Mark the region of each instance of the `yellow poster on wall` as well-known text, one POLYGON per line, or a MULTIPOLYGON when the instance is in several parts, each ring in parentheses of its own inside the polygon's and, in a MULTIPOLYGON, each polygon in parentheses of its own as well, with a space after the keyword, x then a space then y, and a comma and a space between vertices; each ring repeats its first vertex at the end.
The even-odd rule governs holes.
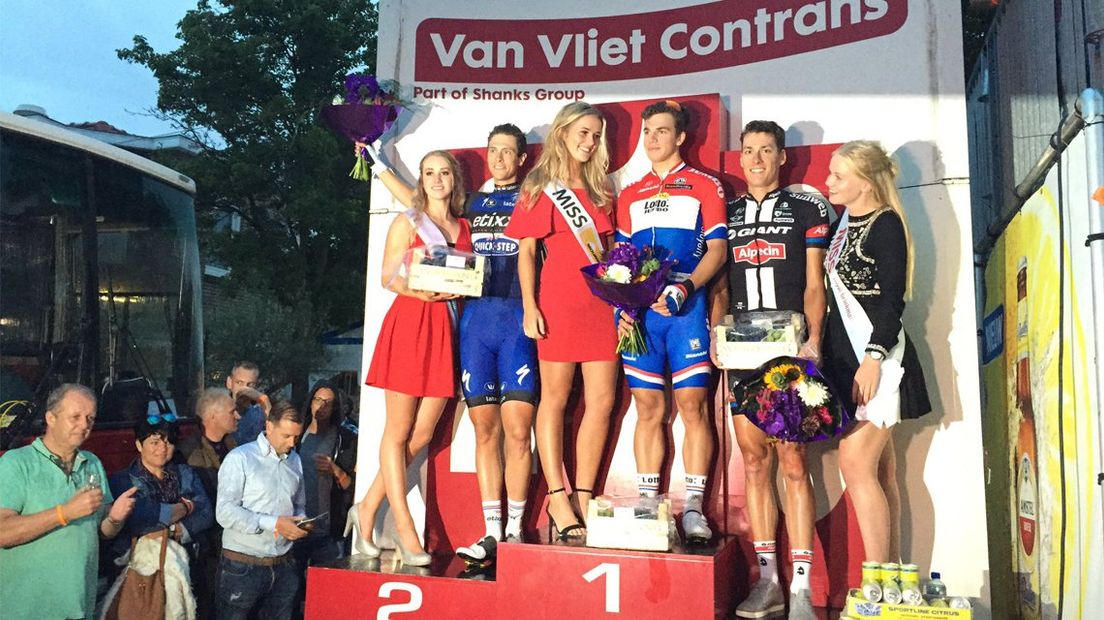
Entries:
MULTIPOLYGON (((989 527, 1007 527, 1011 541, 1010 558, 1016 601, 1012 606, 1025 619, 1085 617, 1096 596, 1090 582, 1099 573, 1100 499, 1093 477, 1099 447, 1094 441, 1095 399, 1091 379, 1093 334, 1085 330, 1092 312, 1088 283, 1088 267, 1077 237, 1084 229, 1068 188, 1060 205, 1057 176, 1052 172, 1045 185, 1028 200, 995 246, 985 273, 987 300, 982 328, 988 417, 1006 422, 1006 455, 1008 488, 1008 516, 990 515, 989 527)), ((991 454, 1001 446, 986 445, 991 454)), ((991 456, 991 468, 1000 460, 991 456)))

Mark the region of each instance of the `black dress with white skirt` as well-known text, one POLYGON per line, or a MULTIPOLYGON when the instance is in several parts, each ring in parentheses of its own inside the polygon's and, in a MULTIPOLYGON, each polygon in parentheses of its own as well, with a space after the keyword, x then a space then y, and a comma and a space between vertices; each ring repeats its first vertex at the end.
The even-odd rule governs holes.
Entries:
MULTIPOLYGON (((907 245, 901 220, 893 210, 885 208, 860 217, 849 217, 846 246, 836 268, 843 283, 854 296, 874 327, 866 350, 879 350, 886 356, 897 344, 905 302, 907 263, 907 245)), ((829 309, 825 333, 823 357, 824 371, 850 412, 855 413, 856 405, 851 396, 851 389, 859 363, 839 312, 837 299, 828 287, 829 309)), ((902 365, 904 372, 900 388, 900 419, 914 419, 932 411, 923 372, 914 347, 906 334, 902 365)), ((833 238, 838 220, 828 237, 833 238)))

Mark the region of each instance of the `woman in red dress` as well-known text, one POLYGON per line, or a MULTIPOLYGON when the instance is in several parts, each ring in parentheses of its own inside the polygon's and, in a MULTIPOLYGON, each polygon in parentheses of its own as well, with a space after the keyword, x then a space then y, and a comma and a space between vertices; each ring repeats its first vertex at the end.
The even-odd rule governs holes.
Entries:
POLYGON ((610 308, 591 294, 579 270, 598 259, 612 230, 612 195, 607 176, 609 157, 604 137, 605 121, 598 110, 585 102, 574 102, 561 109, 552 124, 539 160, 521 187, 518 205, 504 234, 520 240, 518 273, 522 291, 525 335, 537 340, 542 394, 536 416, 536 436, 540 460, 549 491, 548 514, 561 540, 580 540, 586 531, 565 492, 562 473, 564 465, 563 450, 564 413, 573 385, 576 364, 581 364, 585 410, 576 440, 574 492, 583 510, 591 497, 607 438, 619 367, 615 326, 610 308), (537 283, 537 242, 542 242, 546 253, 537 283))
POLYGON ((424 156, 419 166, 419 178, 410 210, 395 218, 387 233, 382 272, 382 286, 398 294, 383 321, 365 384, 384 389, 386 417, 380 451, 380 473, 358 508, 357 524, 361 540, 353 540, 360 550, 370 555, 379 555, 379 549, 369 541, 379 503, 379 484, 385 488, 399 536, 398 543, 404 564, 426 566, 432 558, 422 548, 406 500, 406 472, 408 460, 427 445, 448 400, 456 395, 456 367, 453 340, 453 311, 448 304, 457 296, 409 289, 402 268, 407 249, 443 242, 459 250, 472 251, 469 222, 458 217, 462 212, 465 193, 458 163, 452 155, 444 151, 433 151, 424 156), (359 528, 362 522, 367 530, 359 528))

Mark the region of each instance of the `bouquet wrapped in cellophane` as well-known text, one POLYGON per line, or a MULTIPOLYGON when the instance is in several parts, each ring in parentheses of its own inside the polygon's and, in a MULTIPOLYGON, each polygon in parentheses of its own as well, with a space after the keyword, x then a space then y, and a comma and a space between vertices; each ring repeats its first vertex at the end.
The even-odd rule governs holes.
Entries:
POLYGON ((733 415, 743 414, 772 439, 789 442, 807 443, 830 439, 843 433, 852 420, 846 409, 839 401, 829 383, 812 361, 788 356, 772 359, 733 387, 733 415))
POLYGON ((634 319, 633 331, 619 340, 617 351, 637 355, 647 351, 640 320, 641 313, 652 305, 666 285, 668 274, 675 262, 667 258, 661 258, 655 247, 649 246, 640 249, 629 243, 621 243, 608 250, 604 259, 580 269, 592 293, 600 299, 634 319))
MULTIPOLYGON (((331 105, 324 106, 321 112, 322 118, 330 129, 351 142, 369 144, 380 138, 392 125, 398 117, 399 109, 408 103, 400 98, 398 84, 392 80, 379 81, 375 76, 364 74, 349 74, 344 81, 346 96, 336 96, 331 105)), ((356 180, 367 181, 372 177, 367 152, 362 148, 356 154, 356 162, 350 176, 356 180)))

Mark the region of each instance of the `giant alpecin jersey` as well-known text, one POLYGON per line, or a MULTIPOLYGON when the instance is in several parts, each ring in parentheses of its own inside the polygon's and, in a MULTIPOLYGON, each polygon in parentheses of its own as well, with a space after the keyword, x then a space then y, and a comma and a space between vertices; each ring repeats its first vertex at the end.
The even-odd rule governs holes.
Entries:
POLYGON ((670 251, 676 263, 672 270, 678 280, 685 279, 694 271, 705 252, 705 241, 725 238, 725 213, 723 189, 717 179, 682 162, 661 179, 654 171, 622 190, 618 198, 616 238, 618 242, 629 242, 640 248, 650 245, 670 251))
POLYGON ((519 184, 506 186, 495 186, 491 192, 474 192, 469 196, 464 216, 471 224, 472 241, 474 252, 487 258, 490 273, 484 285, 483 296, 520 299, 521 295, 517 274, 519 241, 503 235, 518 200, 519 184))
POLYGON ((813 196, 777 189, 769 193, 760 204, 749 194, 727 204, 728 242, 731 262, 729 273, 731 297, 730 311, 734 313, 773 309, 803 312, 806 281, 806 249, 811 248, 826 248, 828 244, 828 213, 826 204, 813 196))

